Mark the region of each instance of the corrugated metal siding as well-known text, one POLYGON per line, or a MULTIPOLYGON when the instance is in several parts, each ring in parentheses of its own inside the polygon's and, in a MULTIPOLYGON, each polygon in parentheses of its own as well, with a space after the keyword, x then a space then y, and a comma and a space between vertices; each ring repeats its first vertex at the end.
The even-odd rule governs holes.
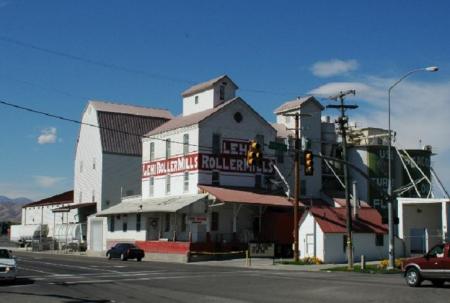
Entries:
POLYGON ((114 153, 139 156, 142 154, 141 137, 127 134, 125 133, 143 135, 158 127, 167 121, 167 119, 132 115, 106 112, 98 112, 98 123, 101 128, 100 131, 102 147, 103 152, 110 153, 114 153), (103 128, 107 128, 122 131, 123 133, 110 130, 103 128))

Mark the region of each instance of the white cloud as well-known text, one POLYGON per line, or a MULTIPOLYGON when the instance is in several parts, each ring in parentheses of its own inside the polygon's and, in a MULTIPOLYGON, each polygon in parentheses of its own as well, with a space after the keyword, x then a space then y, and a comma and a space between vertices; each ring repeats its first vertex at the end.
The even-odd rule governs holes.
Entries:
MULTIPOLYGON (((450 129, 447 124, 450 119, 450 80, 442 82, 426 82, 405 80, 392 90, 391 99, 391 127, 397 134, 395 145, 404 148, 419 148, 419 139, 422 145, 432 145, 433 149, 439 155, 432 158, 435 168, 447 187, 450 188, 450 171, 441 168, 450 167, 450 129)), ((361 127, 366 126, 388 128, 388 88, 396 79, 383 78, 368 76, 357 82, 331 82, 314 89, 309 93, 328 96, 347 89, 355 89, 357 99, 364 100, 365 104, 361 102, 359 109, 351 111, 351 120, 358 122, 361 127), (362 109, 370 114, 361 113, 362 109)), ((355 103, 354 100, 349 99, 350 103, 355 103)))
POLYGON ((319 61, 314 63, 310 70, 315 76, 322 77, 329 77, 333 76, 347 73, 351 71, 357 70, 359 66, 358 62, 355 60, 344 60, 334 59, 327 61, 319 61))
POLYGON ((52 144, 56 142, 57 140, 57 129, 54 127, 50 127, 48 128, 42 129, 40 134, 37 140, 39 144, 52 144))
POLYGON ((42 176, 33 176, 33 180, 34 179, 36 184, 42 187, 47 188, 53 187, 63 180, 65 180, 65 177, 60 177, 42 176))

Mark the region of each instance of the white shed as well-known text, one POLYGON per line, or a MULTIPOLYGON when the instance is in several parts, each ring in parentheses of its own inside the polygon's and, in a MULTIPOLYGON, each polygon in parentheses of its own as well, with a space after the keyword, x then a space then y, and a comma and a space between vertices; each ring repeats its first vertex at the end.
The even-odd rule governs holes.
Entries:
MULTIPOLYGON (((312 207, 305 212, 299 222, 299 239, 300 257, 316 257, 326 263, 344 263, 347 261, 346 250, 347 241, 346 232, 346 208, 342 207, 321 206, 319 207, 312 207)), ((388 245, 387 226, 382 224, 382 218, 377 210, 369 207, 363 207, 358 210, 358 214, 353 219, 353 252, 355 260, 359 260, 361 255, 365 256, 366 260, 378 260, 387 258, 388 254, 388 245)))

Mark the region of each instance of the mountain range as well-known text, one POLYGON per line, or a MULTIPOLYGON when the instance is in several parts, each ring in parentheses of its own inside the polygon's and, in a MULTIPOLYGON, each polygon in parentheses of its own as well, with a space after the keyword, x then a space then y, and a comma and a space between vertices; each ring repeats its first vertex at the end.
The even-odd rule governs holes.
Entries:
POLYGON ((21 210, 23 205, 33 202, 30 199, 21 197, 22 198, 9 198, 5 196, 0 196, 0 222, 5 222, 9 221, 14 222, 21 222, 21 210))

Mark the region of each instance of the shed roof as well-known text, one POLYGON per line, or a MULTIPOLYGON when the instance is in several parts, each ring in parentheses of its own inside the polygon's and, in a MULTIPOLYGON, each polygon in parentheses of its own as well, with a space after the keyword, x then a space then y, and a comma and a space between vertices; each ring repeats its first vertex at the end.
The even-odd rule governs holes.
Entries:
MULTIPOLYGON (((346 233, 346 208, 339 208, 323 206, 321 207, 313 207, 308 210, 314 217, 317 222, 324 233, 346 233)), ((374 233, 383 234, 387 233, 387 226, 382 223, 382 218, 379 212, 373 208, 360 208, 357 217, 353 219, 353 232, 360 233, 374 233)))
POLYGON ((152 108, 140 106, 125 104, 115 103, 103 101, 97 101, 93 100, 89 102, 97 111, 125 114, 140 116, 145 116, 149 117, 169 119, 173 118, 172 114, 166 109, 152 108))
MULTIPOLYGON (((292 202, 288 200, 285 196, 279 195, 266 191, 259 189, 252 188, 234 187, 223 187, 204 185, 197 185, 200 189, 210 194, 220 201, 224 203, 237 203, 258 205, 269 206, 275 206, 292 207, 292 202)), ((300 202, 300 206, 304 205, 300 202)))
POLYGON ((305 96, 303 97, 299 97, 295 100, 286 102, 277 108, 274 112, 276 114, 281 114, 286 112, 293 111, 298 109, 302 109, 300 108, 303 107, 306 102, 314 102, 322 111, 325 107, 313 96, 305 96))
POLYGON ((232 83, 235 87, 237 90, 238 86, 226 75, 222 75, 220 76, 212 79, 205 82, 200 83, 193 86, 184 91, 182 94, 183 98, 208 89, 211 88, 217 83, 226 79, 232 83))
POLYGON ((61 204, 73 203, 73 197, 74 193, 73 190, 70 190, 44 199, 27 204, 22 206, 22 208, 40 206, 48 205, 61 204))

